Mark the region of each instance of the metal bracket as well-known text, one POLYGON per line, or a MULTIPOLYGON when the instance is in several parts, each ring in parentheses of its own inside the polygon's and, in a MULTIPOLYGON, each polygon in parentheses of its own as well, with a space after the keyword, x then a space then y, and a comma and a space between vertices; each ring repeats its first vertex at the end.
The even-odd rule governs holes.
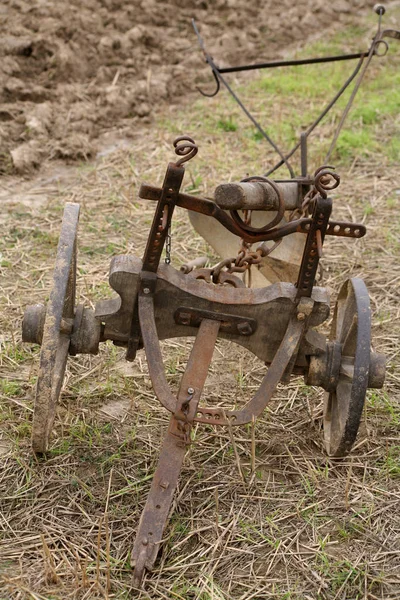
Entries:
POLYGON ((309 230, 305 246, 297 283, 297 298, 306 297, 310 297, 312 293, 320 257, 322 253, 322 246, 329 222, 329 218, 332 210, 332 200, 321 196, 317 196, 311 224, 309 230))
POLYGON ((256 319, 246 318, 236 315, 221 313, 214 313, 210 311, 196 309, 189 307, 179 307, 175 312, 174 319, 177 324, 193 327, 199 327, 203 319, 218 321, 220 322, 220 331, 222 332, 239 335, 250 336, 256 331, 257 325, 256 319))
POLYGON ((182 380, 175 407, 176 414, 172 415, 169 427, 165 437, 157 468, 155 472, 147 501, 141 517, 132 554, 132 559, 135 564, 134 577, 134 585, 139 587, 146 569, 151 570, 155 562, 160 544, 186 451, 187 445, 190 441, 191 424, 194 419, 201 394, 207 375, 218 334, 219 322, 203 320, 197 336, 182 380))

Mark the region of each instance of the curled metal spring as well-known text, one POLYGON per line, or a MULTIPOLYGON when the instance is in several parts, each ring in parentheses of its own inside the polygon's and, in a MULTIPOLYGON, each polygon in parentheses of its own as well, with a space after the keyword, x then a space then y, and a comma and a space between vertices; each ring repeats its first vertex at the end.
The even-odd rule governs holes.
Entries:
POLYGON ((184 135, 176 138, 173 143, 175 149, 175 153, 182 158, 176 162, 176 166, 182 166, 186 162, 192 159, 198 152, 198 147, 194 140, 190 136, 184 135))
POLYGON ((316 170, 314 174, 314 185, 316 189, 321 195, 322 197, 326 198, 327 194, 326 192, 334 189, 338 187, 340 183, 340 175, 333 170, 336 168, 328 165, 323 165, 316 170))
POLYGON ((325 193, 338 187, 340 183, 340 176, 334 171, 334 167, 323 165, 315 171, 314 177, 313 186, 306 194, 303 199, 301 206, 292 211, 289 217, 289 221, 293 221, 302 218, 306 217, 312 214, 315 199, 319 194, 324 197, 328 195, 325 193))

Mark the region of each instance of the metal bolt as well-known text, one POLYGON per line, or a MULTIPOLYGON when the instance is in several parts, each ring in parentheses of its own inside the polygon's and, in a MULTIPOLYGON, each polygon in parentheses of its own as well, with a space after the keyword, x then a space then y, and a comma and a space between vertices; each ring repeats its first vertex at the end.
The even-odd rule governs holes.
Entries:
POLYGON ((60 328, 60 332, 64 334, 69 335, 72 333, 73 325, 73 320, 71 319, 62 318, 61 321, 60 328))
POLYGON ((305 320, 306 315, 304 314, 306 313, 300 312, 297 315, 297 320, 301 321, 305 320))
POLYGON ((195 392, 194 388, 190 387, 189 387, 187 391, 188 391, 188 394, 193 395, 195 392))
POLYGON ((143 290, 144 295, 145 294, 149 294, 150 293, 150 289, 147 287, 146 286, 143 290))
POLYGON ((169 482, 165 481, 161 481, 160 484, 159 484, 162 489, 167 489, 169 486, 169 482))
POLYGON ((146 546, 148 545, 148 538, 144 537, 146 538, 143 538, 142 543, 145 547, 146 546))
POLYGON ((242 322, 237 325, 237 329, 240 334, 245 335, 251 335, 253 332, 251 325, 247 322, 242 322))
POLYGON ((191 320, 191 316, 190 313, 186 312, 181 312, 179 316, 179 320, 182 325, 190 325, 191 320))

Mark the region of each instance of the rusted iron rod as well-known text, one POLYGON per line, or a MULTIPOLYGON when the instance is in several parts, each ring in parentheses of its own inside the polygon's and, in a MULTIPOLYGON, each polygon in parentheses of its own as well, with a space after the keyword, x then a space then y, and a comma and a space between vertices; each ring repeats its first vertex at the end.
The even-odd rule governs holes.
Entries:
POLYGON ((176 401, 175 412, 171 418, 169 428, 165 437, 158 465, 153 478, 151 487, 147 501, 141 517, 132 554, 132 559, 135 564, 134 577, 134 585, 140 586, 145 570, 151 570, 155 562, 162 538, 163 531, 166 523, 181 469, 190 439, 190 432, 211 361, 220 325, 218 321, 204 320, 201 324, 191 352, 176 401))
POLYGON ((358 59, 367 55, 368 51, 356 53, 332 56, 293 60, 281 61, 275 61, 264 63, 257 63, 250 65, 245 65, 233 67, 218 68, 219 73, 229 73, 242 71, 291 66, 296 66, 314 64, 332 62, 351 60, 358 59))

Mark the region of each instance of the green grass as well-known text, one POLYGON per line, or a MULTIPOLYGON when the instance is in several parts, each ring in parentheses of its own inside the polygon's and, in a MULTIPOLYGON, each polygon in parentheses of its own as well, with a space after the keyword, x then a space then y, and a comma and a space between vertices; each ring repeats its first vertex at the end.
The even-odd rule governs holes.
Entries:
MULTIPOLYGON (((275 142, 286 151, 297 143, 300 135, 312 123, 349 76, 355 65, 354 61, 281 68, 262 71, 247 83, 233 86, 239 97, 275 142)), ((349 164, 355 159, 365 160, 379 151, 392 165, 400 160, 400 74, 398 68, 400 49, 396 40, 391 40, 388 56, 373 59, 359 90, 343 128, 331 159, 337 167, 349 164)), ((267 159, 269 164, 276 162, 276 157, 261 134, 247 119, 235 102, 224 90, 214 99, 201 99, 194 103, 187 115, 181 115, 182 129, 190 131, 194 135, 198 128, 203 139, 209 133, 221 150, 221 154, 227 162, 230 147, 241 147, 247 169, 256 172, 267 159)), ((353 83, 309 138, 309 162, 311 171, 323 163, 336 127, 351 93, 353 83)), ((296 54, 296 58, 346 53, 365 47, 365 34, 369 30, 365 27, 350 27, 350 34, 346 29, 329 38, 312 43, 296 54)), ((168 119, 161 124, 165 129, 176 130, 176 119, 168 119)), ((293 158, 293 163, 298 173, 299 158, 293 158)), ((276 173, 286 176, 286 170, 282 168, 276 173)))
POLYGON ((29 346, 11 342, 5 342, 1 348, 1 353, 2 359, 10 361, 14 363, 25 363, 29 359, 33 358, 37 354, 39 353, 40 347, 37 345, 31 345, 29 346))
POLYGON ((386 473, 387 477, 391 478, 396 479, 400 477, 400 445, 395 444, 387 448, 386 458, 383 460, 382 467, 383 471, 386 473))
POLYGON ((344 130, 337 141, 336 150, 336 155, 340 161, 348 161, 357 156, 362 156, 364 157, 370 155, 376 149, 378 144, 373 135, 374 134, 366 129, 344 130))
POLYGON ((217 128, 224 132, 233 132, 237 131, 238 127, 238 125, 236 124, 231 116, 227 117, 229 118, 220 118, 217 122, 217 128))
POLYGON ((385 390, 375 390, 369 392, 369 403, 370 409, 377 415, 381 416, 389 426, 396 426, 400 425, 400 404, 397 402, 393 402, 385 390))
POLYGON ((2 379, 4 380, 0 380, 0 393, 2 393, 8 396, 21 396, 23 393, 23 388, 18 382, 10 380, 2 379))
POLYGON ((388 144, 385 152, 389 158, 393 163, 398 163, 400 160, 400 141, 399 137, 395 137, 390 140, 388 144))

